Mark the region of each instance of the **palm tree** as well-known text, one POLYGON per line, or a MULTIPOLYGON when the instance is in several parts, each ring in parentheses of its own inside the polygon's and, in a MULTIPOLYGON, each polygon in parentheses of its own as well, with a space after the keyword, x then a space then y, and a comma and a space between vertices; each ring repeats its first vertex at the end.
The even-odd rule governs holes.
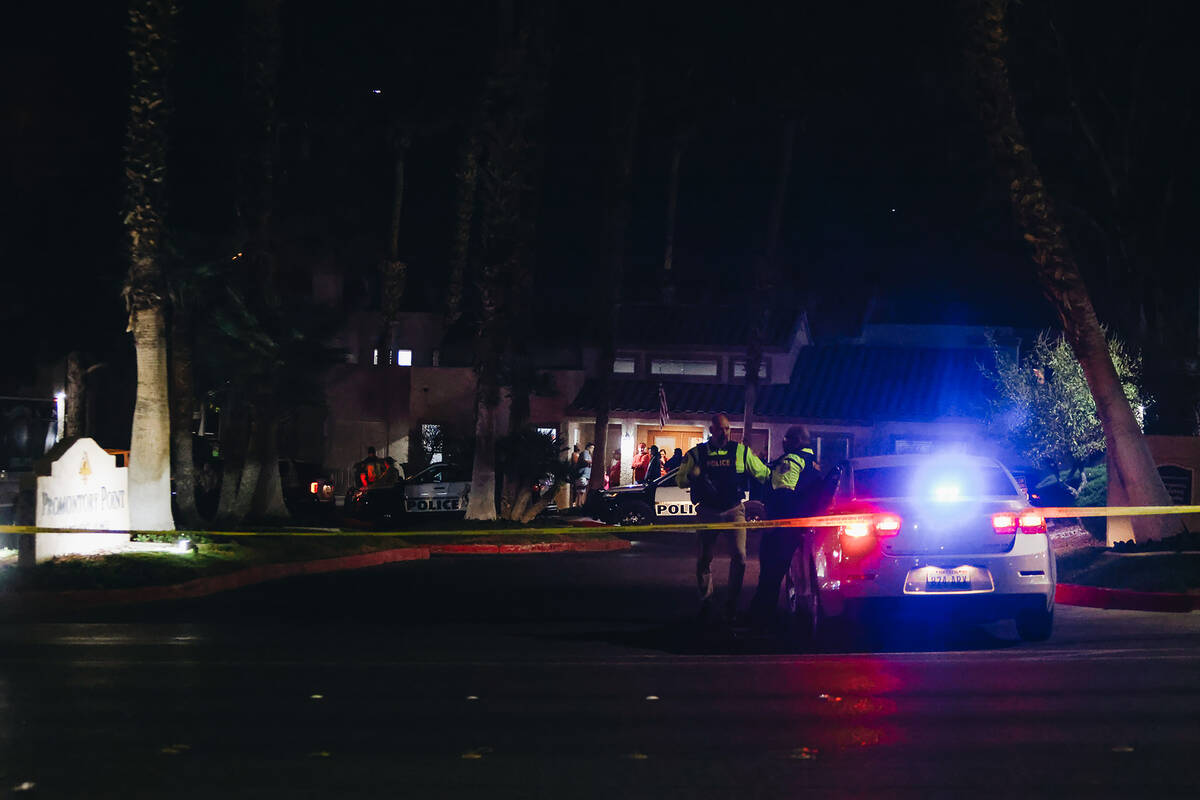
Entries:
POLYGON ((500 396, 500 359, 504 349, 506 282, 516 272, 522 180, 520 157, 524 141, 523 119, 518 99, 525 55, 516 27, 512 0, 503 0, 498 7, 498 39, 494 67, 485 92, 480 141, 482 147, 478 189, 482 196, 483 215, 480 224, 480 266, 476 281, 480 304, 475 353, 476 389, 476 428, 468 520, 496 520, 496 419, 500 396))
POLYGON ((173 49, 173 21, 178 11, 173 0, 131 0, 129 15, 131 82, 125 140, 126 212, 125 225, 130 247, 130 269, 123 293, 129 314, 128 330, 133 334, 137 366, 137 387, 132 429, 128 480, 132 530, 173 530, 170 477, 170 428, 165 320, 167 297, 161 260, 164 250, 169 106, 167 100, 167 73, 173 49))
POLYGON ((481 150, 480 120, 473 118, 468 125, 459 154, 459 161, 456 173, 457 188, 455 224, 450 260, 450 273, 448 282, 445 315, 447 329, 454 325, 462 315, 462 291, 468 263, 475 210, 481 150))
MULTIPOLYGON (((1124 487, 1133 505, 1168 505, 1172 504, 1115 370, 1104 333, 1050 195, 1046 189, 1017 116, 1004 53, 1007 36, 1005 25, 1008 0, 974 0, 970 7, 970 46, 967 52, 968 67, 976 82, 979 109, 991 151, 1003 179, 1009 184, 1012 206, 1025 238, 1032 246, 1038 279, 1054 307, 1071 348, 1083 370, 1104 431, 1112 482, 1124 487)), ((1137 541, 1160 538, 1173 532, 1177 526, 1164 517, 1137 517, 1133 526, 1137 541)))
POLYGON ((602 298, 596 332, 600 347, 596 368, 597 393, 593 440, 595 447, 595 465, 588 486, 590 493, 603 489, 609 449, 608 432, 610 413, 612 376, 615 359, 615 341, 626 261, 626 242, 631 213, 632 178, 634 154, 641 109, 642 85, 640 64, 635 54, 630 53, 617 71, 619 81, 613 86, 612 107, 610 122, 610 162, 606 201, 604 254, 608 269, 597 270, 597 296, 602 298))

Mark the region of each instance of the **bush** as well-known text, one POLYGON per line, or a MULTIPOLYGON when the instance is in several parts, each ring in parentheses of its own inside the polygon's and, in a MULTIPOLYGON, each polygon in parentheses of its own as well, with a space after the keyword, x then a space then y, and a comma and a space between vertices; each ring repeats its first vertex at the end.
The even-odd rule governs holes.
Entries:
MULTIPOLYGON (((1084 473, 1087 478, 1087 483, 1081 488, 1075 504, 1078 507, 1101 507, 1107 505, 1107 470, 1105 465, 1085 469, 1084 473)), ((1107 541, 1107 520, 1103 517, 1087 517, 1082 519, 1084 527, 1099 541, 1107 541)))

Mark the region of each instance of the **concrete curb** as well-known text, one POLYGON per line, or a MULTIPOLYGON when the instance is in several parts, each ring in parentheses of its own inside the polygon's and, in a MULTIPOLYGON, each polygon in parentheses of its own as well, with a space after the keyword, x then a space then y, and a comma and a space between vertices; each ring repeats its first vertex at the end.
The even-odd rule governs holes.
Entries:
POLYGON ((1160 593, 1104 588, 1071 584, 1057 584, 1054 602, 1066 605, 1088 607, 1101 609, 1185 613, 1200 609, 1200 595, 1177 593, 1160 593))
POLYGON ((325 559, 260 565, 224 574, 199 578, 178 584, 124 589, 76 590, 60 592, 38 591, 0 595, 0 619, 26 611, 46 611, 76 608, 134 604, 168 600, 196 598, 282 578, 372 567, 394 562, 429 559, 431 555, 472 554, 515 554, 569 552, 601 552, 630 549, 630 542, 615 538, 611 540, 587 542, 554 542, 506 545, 468 544, 399 548, 369 553, 325 559))

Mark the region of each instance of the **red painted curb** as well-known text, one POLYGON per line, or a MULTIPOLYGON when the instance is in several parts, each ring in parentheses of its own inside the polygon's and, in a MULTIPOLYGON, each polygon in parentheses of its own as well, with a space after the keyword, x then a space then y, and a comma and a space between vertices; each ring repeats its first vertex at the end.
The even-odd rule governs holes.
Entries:
POLYGON ((27 608, 40 610, 78 606, 93 606, 152 602, 161 600, 194 598, 268 581, 293 576, 363 568, 401 561, 424 560, 430 557, 429 548, 413 547, 310 561, 290 562, 261 565, 225 574, 201 578, 173 585, 104 590, 78 590, 59 592, 23 592, 0 597, 0 612, 17 611, 27 608))
POLYGON ((632 548, 632 543, 626 539, 614 538, 607 540, 580 542, 570 542, 570 549, 575 552, 605 552, 621 550, 627 550, 632 548))
POLYGON ((450 545, 431 545, 429 549, 432 555, 451 554, 495 554, 500 552, 500 546, 492 544, 452 544, 450 545))
POLYGON ((566 541, 518 544, 466 544, 432 545, 429 549, 432 555, 459 555, 552 553, 571 552, 604 552, 628 549, 632 546, 628 541, 615 538, 610 540, 579 542, 566 541))
POLYGON ((1200 595, 1194 595, 1178 593, 1158 593, 1106 588, 1069 584, 1057 584, 1054 602, 1067 605, 1116 610, 1132 610, 1162 612, 1185 613, 1195 610, 1200 610, 1200 595))

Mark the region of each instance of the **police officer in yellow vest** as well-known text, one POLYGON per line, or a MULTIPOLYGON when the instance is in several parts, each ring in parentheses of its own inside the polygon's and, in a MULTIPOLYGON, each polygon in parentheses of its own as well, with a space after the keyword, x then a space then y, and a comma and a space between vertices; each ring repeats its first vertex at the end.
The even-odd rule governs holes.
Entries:
MULTIPOLYGON (((789 519, 819 514, 824 481, 816 467, 808 430, 798 425, 788 428, 783 440, 784 455, 773 465, 765 503, 767 519, 789 519)), ((796 548, 802 545, 807 529, 782 527, 764 530, 759 549, 759 582, 750 609, 751 620, 758 627, 768 627, 774 620, 781 581, 788 569, 796 548)))
MULTIPOLYGON (((697 522, 745 522, 743 499, 749 476, 764 484, 771 473, 752 450, 741 443, 730 441, 730 421, 725 414, 716 414, 711 421, 709 440, 691 449, 685 457, 678 473, 677 483, 680 488, 690 488, 692 501, 697 507, 697 522)), ((700 532, 697 568, 697 582, 701 600, 701 619, 707 619, 712 613, 713 583, 711 565, 718 533, 728 533, 732 541, 727 607, 730 620, 735 617, 745 572, 746 550, 746 528, 737 528, 726 531, 709 530, 700 532)))

